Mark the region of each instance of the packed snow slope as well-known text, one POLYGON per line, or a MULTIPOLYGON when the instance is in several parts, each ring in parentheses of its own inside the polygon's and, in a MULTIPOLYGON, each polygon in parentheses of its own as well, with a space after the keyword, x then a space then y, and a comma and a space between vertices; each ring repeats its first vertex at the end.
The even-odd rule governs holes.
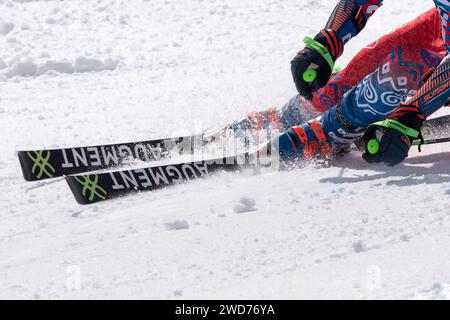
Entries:
MULTIPOLYGON (((0 252, 0 298, 52 299, 67 298, 281 298, 450 298, 450 146, 425 147, 422 155, 414 152, 405 163, 393 169, 365 164, 358 155, 351 155, 330 168, 318 169, 309 166, 292 172, 257 175, 221 174, 207 179, 154 192, 143 193, 88 207, 77 206, 64 180, 49 183, 25 183, 15 153, 21 149, 107 143, 196 132, 208 127, 216 127, 239 118, 249 111, 282 104, 296 93, 290 76, 289 61, 302 45, 301 40, 305 35, 314 35, 324 24, 337 0, 268 0, 264 1, 216 0, 170 0, 24 1, 0 0, 0 252), (236 210, 242 196, 256 201, 253 210, 236 210)), ((348 46, 340 64, 344 66, 358 49, 432 6, 432 1, 386 1, 360 36, 348 46)))

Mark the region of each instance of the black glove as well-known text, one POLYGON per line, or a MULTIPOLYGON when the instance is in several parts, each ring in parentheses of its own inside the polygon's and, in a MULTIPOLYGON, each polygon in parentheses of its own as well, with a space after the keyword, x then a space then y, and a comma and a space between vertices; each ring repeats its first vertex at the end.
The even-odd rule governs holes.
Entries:
POLYGON ((298 92, 304 97, 310 100, 312 99, 312 93, 318 90, 326 85, 334 69, 334 63, 338 57, 342 54, 344 47, 342 41, 340 41, 333 30, 323 30, 313 39, 305 37, 304 42, 306 43, 306 47, 298 53, 291 62, 291 72, 298 92))
POLYGON ((425 116, 415 106, 401 105, 387 120, 381 121, 373 124, 367 128, 362 139, 365 147, 365 151, 363 155, 363 159, 370 163, 375 163, 382 162, 389 166, 394 166, 400 163, 407 158, 413 140, 419 139, 423 141, 420 131, 422 125, 425 120, 425 116))

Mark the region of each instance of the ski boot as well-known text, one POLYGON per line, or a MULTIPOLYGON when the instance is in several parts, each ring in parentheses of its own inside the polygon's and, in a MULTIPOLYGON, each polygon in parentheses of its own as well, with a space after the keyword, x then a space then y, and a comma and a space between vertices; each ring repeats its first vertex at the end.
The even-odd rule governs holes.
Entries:
POLYGON ((281 167, 283 169, 289 169, 298 165, 306 161, 319 163, 321 165, 326 163, 331 159, 333 152, 332 147, 326 136, 326 134, 322 125, 318 120, 311 120, 302 125, 292 127, 271 141, 273 146, 278 151, 281 167))
POLYGON ((228 132, 227 136, 233 136, 238 139, 246 139, 252 142, 256 145, 272 139, 274 137, 294 126, 299 125, 320 115, 315 109, 311 102, 299 95, 292 97, 280 110, 272 106, 264 111, 248 113, 247 117, 233 123, 226 128, 228 132))
POLYGON ((305 162, 312 162, 321 167, 330 165, 330 161, 348 152, 352 143, 362 136, 367 125, 371 123, 370 121, 366 123, 365 115, 355 112, 356 109, 352 99, 355 97, 349 94, 336 106, 326 112, 321 116, 313 120, 308 121, 299 126, 295 126, 290 128, 276 138, 272 140, 272 146, 278 151, 282 168, 289 169, 305 162))

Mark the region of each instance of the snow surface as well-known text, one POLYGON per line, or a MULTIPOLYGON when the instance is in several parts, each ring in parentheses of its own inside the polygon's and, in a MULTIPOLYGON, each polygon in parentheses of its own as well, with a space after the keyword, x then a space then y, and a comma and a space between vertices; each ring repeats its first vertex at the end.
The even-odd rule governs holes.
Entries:
MULTIPOLYGON (((77 206, 64 180, 28 184, 23 180, 15 152, 20 149, 105 143, 198 132, 207 127, 216 127, 240 118, 249 111, 282 104, 295 94, 288 63, 300 46, 303 36, 312 35, 323 26, 336 0, 267 0, 263 1, 217 0, 172 0, 22 1, 0 0, 0 144, 0 298, 54 299, 61 298, 273 298, 388 298, 435 299, 450 298, 450 181, 449 166, 450 146, 427 147, 395 169, 365 164, 357 155, 351 155, 331 168, 317 169, 309 166, 292 172, 257 175, 222 174, 200 181, 86 207, 77 206)), ((340 63, 344 65, 359 48, 432 6, 432 1, 389 1, 374 17, 364 32, 348 46, 340 63)))

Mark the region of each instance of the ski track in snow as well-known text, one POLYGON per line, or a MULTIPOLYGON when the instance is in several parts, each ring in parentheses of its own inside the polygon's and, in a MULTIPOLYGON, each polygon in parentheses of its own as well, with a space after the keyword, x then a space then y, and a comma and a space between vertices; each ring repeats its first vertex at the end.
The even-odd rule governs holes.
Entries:
MULTIPOLYGON (((317 169, 309 166, 289 173, 243 174, 222 174, 200 181, 86 207, 77 206, 64 181, 31 184, 23 181, 15 152, 20 149, 107 143, 196 132, 241 118, 246 112, 282 104, 296 93, 290 77, 289 60, 300 46, 303 35, 311 35, 322 27, 336 1, 266 1, 262 2, 187 0, 117 1, 18 1, 0 0, 0 87, 0 140, 3 151, 0 155, 0 298, 245 298, 382 298, 441 299, 450 297, 450 183, 449 164, 450 146, 429 146, 395 169, 367 165, 356 155, 351 155, 331 168, 317 169)), ((364 32, 348 46, 340 63, 345 64, 356 50, 405 21, 432 6, 432 1, 414 2, 389 3, 376 14, 364 32)))

